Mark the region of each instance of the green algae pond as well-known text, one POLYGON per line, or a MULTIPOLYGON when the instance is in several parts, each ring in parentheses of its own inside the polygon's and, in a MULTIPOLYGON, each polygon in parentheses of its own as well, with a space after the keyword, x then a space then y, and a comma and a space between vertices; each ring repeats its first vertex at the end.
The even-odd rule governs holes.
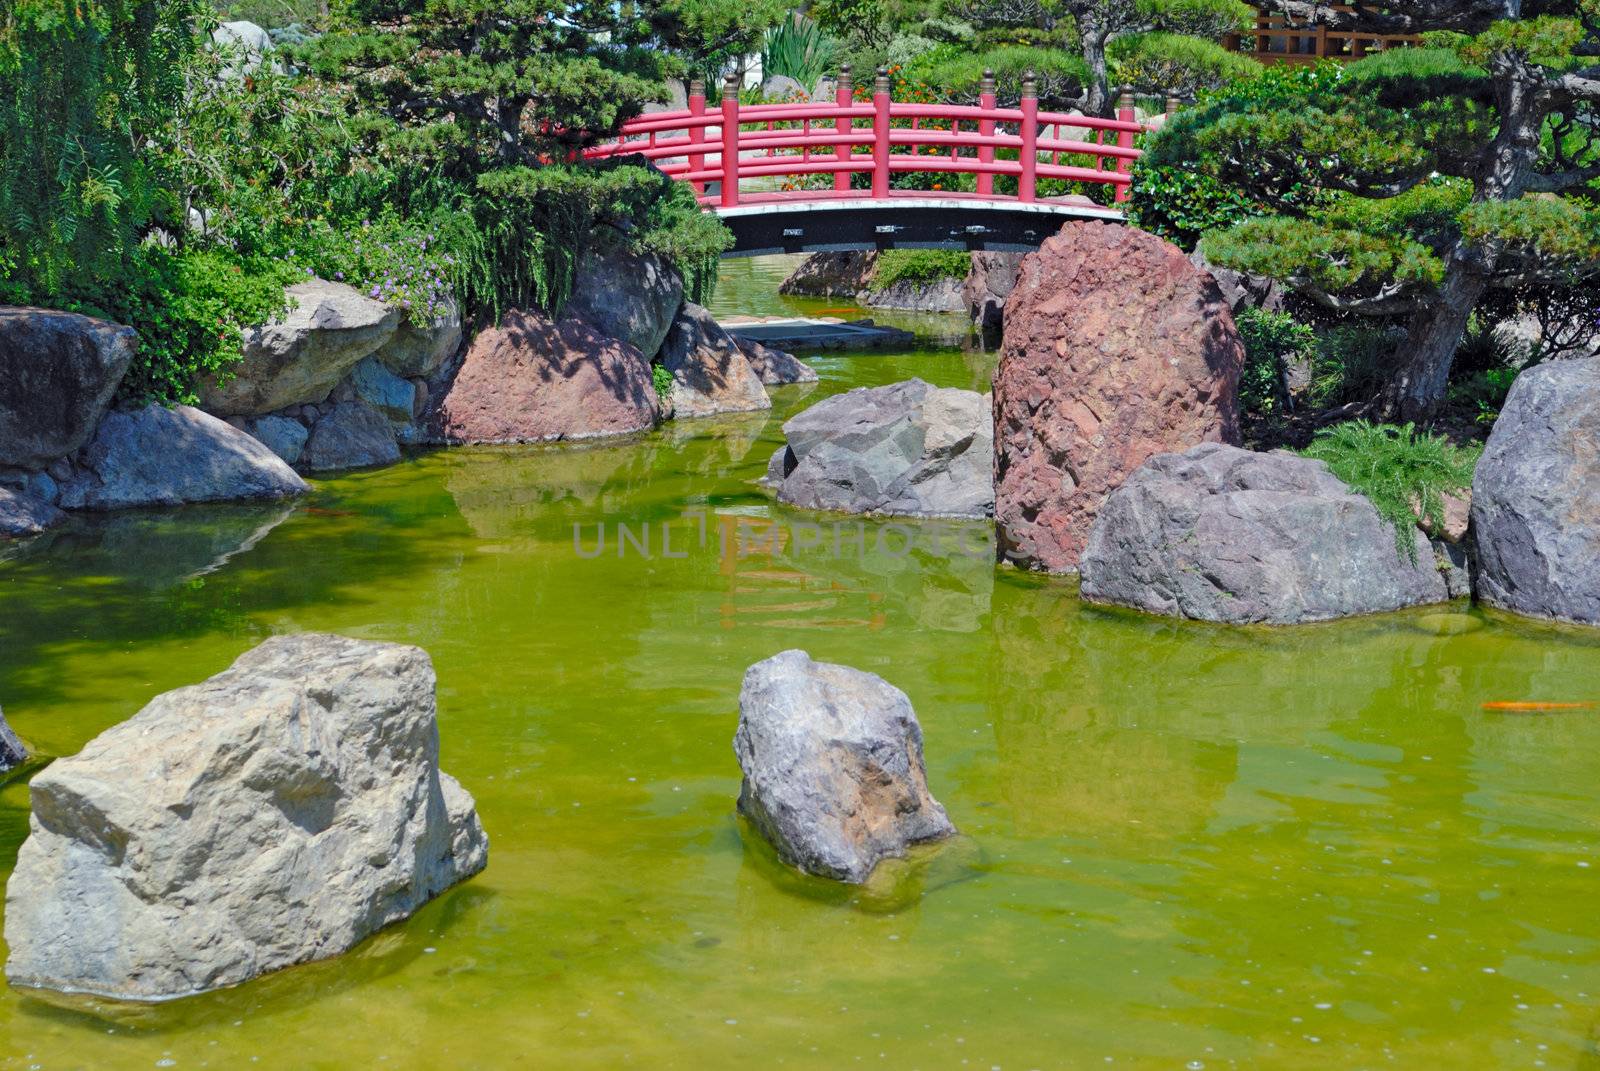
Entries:
MULTIPOLYGON (((1081 605, 1071 583, 995 569, 987 525, 843 519, 780 509, 757 485, 788 415, 835 391, 918 376, 940 385, 985 389, 994 355, 953 343, 960 328, 923 317, 928 349, 814 357, 820 384, 776 389, 772 413, 670 425, 639 439, 597 446, 442 450, 319 483, 300 503, 107 516, 31 543, 0 564, 0 701, 17 731, 43 755, 68 755, 163 691, 202 680, 272 633, 315 629, 424 646, 437 665, 443 764, 474 795, 491 841, 489 869, 344 956, 164 1006, 127 1006, 0 991, 0 1066, 20 1068, 464 1067, 599 1068, 1600 1068, 1600 712, 1506 713, 1487 702, 1600 700, 1600 631, 1558 628, 1454 606, 1275 631, 1178 623, 1081 605), (739 773, 731 747, 744 668, 790 646, 877 673, 908 692, 924 727, 930 785, 965 837, 896 869, 888 886, 849 891, 787 873, 735 820, 739 773)), ((727 264, 720 311, 815 311, 831 303, 777 302, 778 266, 727 264)), ((0 869, 8 876, 27 825, 26 770, 0 787, 0 869)))

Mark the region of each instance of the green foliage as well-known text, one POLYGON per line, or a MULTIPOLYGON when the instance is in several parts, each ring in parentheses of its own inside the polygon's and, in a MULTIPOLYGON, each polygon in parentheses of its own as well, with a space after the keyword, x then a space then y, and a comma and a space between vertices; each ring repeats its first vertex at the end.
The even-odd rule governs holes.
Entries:
POLYGON ((674 381, 672 374, 664 365, 656 364, 651 366, 652 385, 658 397, 664 402, 670 395, 674 381))
POLYGON ((1461 232, 1468 241, 1476 243, 1496 242, 1516 245, 1547 262, 1565 262, 1575 267, 1600 260, 1600 211, 1574 200, 1534 195, 1526 195, 1513 201, 1483 201, 1467 205, 1460 214, 1461 232))
POLYGON ((1314 329, 1284 312, 1275 312, 1252 306, 1245 309, 1234 319, 1246 349, 1246 361, 1239 384, 1240 401, 1248 409, 1265 415, 1280 412, 1288 406, 1287 371, 1292 364, 1310 363, 1317 349, 1317 339, 1314 329))
POLYGON ((980 52, 961 52, 946 55, 937 62, 918 68, 920 80, 938 88, 953 100, 976 102, 984 69, 993 70, 997 84, 997 99, 1005 106, 1014 106, 1020 95, 1022 77, 1025 72, 1034 71, 1041 107, 1048 109, 1067 106, 1090 77, 1088 68, 1080 57, 1059 49, 1009 45, 980 52))
POLYGON ((965 278, 971 269, 971 255, 965 251, 932 249, 890 249, 880 253, 876 262, 872 285, 872 289, 885 289, 899 282, 926 284, 949 278, 965 278))
POLYGON ((1114 80, 1138 91, 1172 95, 1191 100, 1202 90, 1216 88, 1231 82, 1256 78, 1263 69, 1254 59, 1227 50, 1213 42, 1202 38, 1167 32, 1150 32, 1123 36, 1112 41, 1106 49, 1114 80))
POLYGON ((1512 368, 1496 368, 1473 372, 1454 380, 1449 387, 1449 398, 1453 404, 1471 409, 1477 422, 1481 424, 1492 424, 1497 418, 1519 370, 1512 368))
POLYGON ((1396 346, 1395 334, 1384 327, 1360 322, 1334 324, 1319 334, 1313 359, 1311 380, 1307 394, 1308 403, 1316 407, 1371 402, 1387 382, 1396 346))
POLYGON ((1132 171, 1131 195, 1127 207, 1130 218, 1137 226, 1160 236, 1186 250, 1194 249, 1205 232, 1229 227, 1250 217, 1258 207, 1240 188, 1193 169, 1165 165, 1147 154, 1135 162, 1132 171))
POLYGON ((1363 290, 1375 293, 1391 282, 1434 286, 1443 276, 1443 264, 1432 250, 1418 242, 1369 233, 1310 220, 1283 217, 1250 218, 1226 231, 1208 233, 1201 244, 1208 260, 1237 270, 1266 276, 1325 293, 1363 290))
POLYGON ((171 220, 175 209, 162 177, 139 150, 169 120, 182 96, 185 61, 195 48, 189 25, 202 16, 193 0, 11 0, 0 15, 0 242, 13 266, 41 296, 48 297, 72 281, 81 285, 85 276, 107 286, 119 276, 147 228, 171 220))
MULTIPOLYGON (((624 30, 647 31, 649 36, 638 39, 646 48, 664 47, 665 73, 685 73, 699 76, 713 84, 724 69, 741 62, 749 53, 759 50, 764 34, 788 17, 791 6, 784 0, 660 0, 654 3, 643 2, 614 9, 626 16, 630 13, 644 16, 636 21, 624 18, 624 30)), ((592 26, 596 13, 594 6, 581 2, 573 7, 586 13, 592 26)), ((628 38, 626 31, 618 39, 628 38)))
POLYGON ((1457 448, 1440 436, 1417 432, 1412 423, 1401 426, 1380 425, 1357 419, 1320 431, 1303 455, 1324 461, 1335 476, 1369 499, 1395 531, 1397 551, 1416 557, 1414 532, 1419 512, 1436 530, 1444 525, 1443 495, 1468 489, 1481 448, 1457 448))
POLYGON ((797 10, 786 19, 767 31, 762 52, 762 71, 766 76, 777 75, 791 78, 809 90, 814 88, 822 77, 833 72, 836 56, 836 43, 824 33, 818 25, 797 10))

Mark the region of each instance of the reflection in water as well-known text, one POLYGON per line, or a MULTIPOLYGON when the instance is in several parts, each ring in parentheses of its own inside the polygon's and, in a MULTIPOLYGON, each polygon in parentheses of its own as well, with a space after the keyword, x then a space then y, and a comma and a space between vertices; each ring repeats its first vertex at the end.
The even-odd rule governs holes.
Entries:
MULTIPOLYGON (((1590 1059, 1600 958, 1594 924, 1600 717, 1485 712, 1484 702, 1600 698, 1600 636, 1481 613, 1421 612, 1286 630, 1220 628, 1081 606, 1068 584, 995 569, 988 525, 878 519, 857 521, 779 507, 758 484, 788 414, 834 391, 908 378, 981 389, 993 356, 947 349, 814 359, 824 378, 811 393, 775 390, 772 414, 680 424, 622 443, 429 451, 393 468, 332 478, 295 506, 131 515, 64 531, 0 567, 0 701, 21 734, 48 754, 69 753, 161 691, 205 678, 272 631, 320 629, 424 645, 437 665, 443 762, 474 794, 493 845, 487 872, 350 955, 126 1018, 66 1010, 10 990, 0 992, 0 1066, 291 1066, 308 1050, 330 1066, 875 1066, 1262 1067, 1572 1067, 1590 1059), (793 646, 883 675, 910 695, 924 727, 930 786, 966 837, 908 864, 878 892, 819 887, 778 868, 739 832, 732 738, 740 680, 747 665, 793 646), (573 529, 651 532, 650 550, 579 554, 573 529)), ((28 822, 20 784, 0 790, 0 870, 9 866, 28 822)))

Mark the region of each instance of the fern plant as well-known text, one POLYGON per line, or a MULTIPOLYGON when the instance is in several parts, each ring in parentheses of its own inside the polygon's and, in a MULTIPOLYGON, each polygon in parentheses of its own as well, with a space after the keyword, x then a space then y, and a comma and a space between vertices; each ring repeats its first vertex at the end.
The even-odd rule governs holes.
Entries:
POLYGON ((1397 548, 1415 561, 1415 540, 1412 533, 1420 516, 1437 530, 1444 525, 1444 495, 1468 489, 1482 447, 1456 447, 1442 437, 1416 430, 1410 422, 1401 426, 1376 424, 1356 419, 1319 432, 1312 444, 1303 451, 1304 456, 1323 461, 1334 475, 1371 501, 1382 517, 1394 528, 1397 548))
POLYGON ((836 44, 817 24, 797 10, 791 16, 767 31, 761 57, 763 74, 789 77, 811 91, 821 78, 832 71, 836 52, 836 44))

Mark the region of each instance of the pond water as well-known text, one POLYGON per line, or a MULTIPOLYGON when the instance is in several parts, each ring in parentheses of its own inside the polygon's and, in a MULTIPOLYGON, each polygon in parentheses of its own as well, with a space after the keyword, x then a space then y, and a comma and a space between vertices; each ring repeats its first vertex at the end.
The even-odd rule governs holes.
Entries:
MULTIPOLYGON (((945 345, 909 353, 816 357, 822 384, 778 390, 773 414, 680 424, 628 443, 597 447, 449 450, 326 481, 299 504, 129 515, 60 535, 0 564, 0 701, 19 732, 45 754, 69 754, 164 690, 201 680, 271 633, 313 629, 423 645, 438 667, 443 763, 475 796, 492 845, 488 870, 342 958, 285 971, 235 989, 157 1007, 66 1005, 6 988, 0 995, 0 1067, 293 1067, 1306 1068, 1593 1068, 1600 1009, 1600 713, 1517 715, 1484 711, 1486 701, 1600 699, 1600 634, 1541 626, 1458 607, 1275 631, 1175 623, 1080 605, 1071 584, 994 569, 983 525, 845 522, 837 549, 832 518, 779 510, 757 486, 785 416, 836 390, 910 377, 981 390, 993 356, 945 345), (909 693, 925 730, 930 785, 967 838, 926 864, 907 896, 851 895, 783 873, 734 819, 739 774, 731 748, 740 679, 748 664, 791 646, 879 673, 909 693), (651 552, 594 552, 598 524, 650 531, 651 552)), ((0 787, 0 877, 26 833, 26 785, 0 787)), ((781 267, 730 264, 723 294, 768 295, 781 267)))

